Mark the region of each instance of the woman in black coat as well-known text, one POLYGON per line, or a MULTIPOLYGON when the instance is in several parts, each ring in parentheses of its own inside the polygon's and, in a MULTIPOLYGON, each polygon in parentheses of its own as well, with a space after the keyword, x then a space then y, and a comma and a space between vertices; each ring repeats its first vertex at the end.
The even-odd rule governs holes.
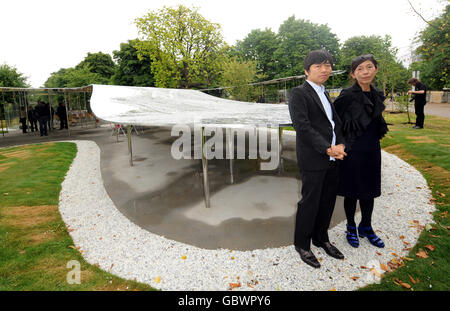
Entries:
POLYGON ((386 133, 388 129, 382 113, 385 108, 383 102, 385 97, 381 91, 371 85, 378 70, 378 64, 372 54, 355 57, 351 65, 351 75, 356 81, 353 86, 344 89, 334 103, 337 112, 343 123, 343 134, 346 141, 346 151, 348 155, 341 163, 340 168, 339 195, 344 197, 344 206, 347 219, 347 240, 352 247, 359 247, 358 233, 360 237, 367 237, 372 245, 379 247, 384 247, 383 241, 377 236, 372 228, 371 219, 375 198, 381 196, 381 153, 380 140, 386 133), (360 204, 362 218, 357 230, 354 218, 358 199, 360 204))

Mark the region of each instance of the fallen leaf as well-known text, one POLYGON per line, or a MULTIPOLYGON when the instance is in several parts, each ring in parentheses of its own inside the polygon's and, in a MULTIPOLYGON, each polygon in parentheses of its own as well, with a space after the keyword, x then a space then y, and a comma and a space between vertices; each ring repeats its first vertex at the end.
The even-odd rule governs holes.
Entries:
POLYGON ((184 260, 188 257, 185 255, 180 258, 183 260, 184 260))
POLYGON ((154 281, 154 282, 158 284, 159 282, 160 284, 161 279, 161 278, 162 277, 158 276, 152 280, 154 281))
POLYGON ((361 269, 367 269, 367 267, 365 266, 360 266, 361 269))
POLYGON ((395 263, 389 262, 386 264, 393 270, 397 269, 397 265, 393 264, 395 263))
POLYGON ((328 291, 336 291, 336 290, 333 286, 333 288, 328 291))
POLYGON ((68 229, 68 232, 72 232, 76 229, 68 229))
POLYGON ((377 255, 382 256, 382 254, 378 252, 376 252, 377 255))
POLYGON ((408 275, 410 279, 413 284, 416 284, 416 282, 408 273, 408 275))
POLYGON ((411 261, 415 260, 414 259, 407 257, 401 257, 403 260, 411 261))
POLYGON ((392 255, 396 256, 397 258, 398 256, 398 254, 397 254, 393 252, 392 255))
POLYGON ((437 238, 441 236, 439 236, 430 234, 430 237, 437 238))
POLYGON ((410 289, 411 287, 411 285, 407 283, 403 282, 401 282, 400 285, 405 288, 410 289))
POLYGON ((247 281, 247 286, 253 288, 254 288, 253 285, 248 282, 247 281))
POLYGON ((360 278, 356 276, 354 276, 350 278, 353 279, 355 281, 360 278))
POLYGON ((406 237, 403 235, 402 235, 398 238, 403 239, 406 237))
POLYGON ((407 283, 403 282, 397 278, 394 278, 394 283, 396 283, 396 284, 408 289, 412 287, 407 283))
POLYGON ((239 282, 237 283, 229 283, 229 285, 230 289, 237 288, 237 287, 241 287, 241 283, 239 282))
POLYGON ((384 264, 380 264, 380 268, 385 271, 388 271, 389 270, 387 266, 384 264))
POLYGON ((68 246, 68 248, 76 249, 76 247, 72 245, 68 246))
POLYGON ((236 257, 231 257, 231 260, 234 260, 235 258, 236 257))
POLYGON ((403 244, 408 245, 411 243, 404 241, 403 240, 403 244))
POLYGON ((428 256, 427 252, 423 250, 419 250, 418 254, 417 252, 416 255, 417 257, 422 258, 428 258, 428 256))
POLYGON ((435 246, 431 245, 426 245, 425 247, 431 251, 434 251, 435 250, 435 246))

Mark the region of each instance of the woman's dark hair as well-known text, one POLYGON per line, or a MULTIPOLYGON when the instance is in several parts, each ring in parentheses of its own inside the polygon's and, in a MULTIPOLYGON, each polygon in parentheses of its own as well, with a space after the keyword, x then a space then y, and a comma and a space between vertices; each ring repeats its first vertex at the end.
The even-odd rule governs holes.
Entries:
POLYGON ((327 63, 333 66, 333 58, 331 54, 328 51, 324 50, 313 50, 308 53, 304 60, 304 70, 309 71, 311 66, 314 64, 318 64, 327 63))
POLYGON ((371 61, 377 69, 378 67, 378 62, 375 60, 374 55, 370 54, 365 54, 367 55, 363 55, 353 58, 351 62, 351 72, 353 73, 360 64, 366 61, 371 61))

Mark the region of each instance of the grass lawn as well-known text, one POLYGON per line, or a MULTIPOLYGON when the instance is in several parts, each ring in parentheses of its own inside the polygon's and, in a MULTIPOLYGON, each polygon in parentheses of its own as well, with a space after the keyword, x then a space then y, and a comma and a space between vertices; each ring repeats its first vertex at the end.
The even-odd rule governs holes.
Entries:
MULTIPOLYGON (((360 290, 443 290, 448 291, 450 287, 450 243, 449 234, 450 224, 449 220, 450 196, 450 119, 430 116, 426 116, 424 129, 412 129, 413 124, 407 124, 407 114, 393 114, 385 113, 385 118, 389 125, 390 132, 382 140, 382 148, 386 151, 396 155, 413 166, 422 173, 432 191, 433 199, 437 210, 433 214, 435 224, 423 230, 416 245, 411 249, 407 258, 399 259, 399 264, 393 263, 389 267, 390 272, 384 274, 380 284, 375 284, 367 286, 360 290), (395 265, 400 267, 395 269, 395 265)), ((412 247, 405 244, 405 248, 412 247)), ((411 121, 415 121, 414 115, 411 121)))
POLYGON ((78 250, 74 247, 73 242, 61 217, 58 208, 59 194, 64 177, 76 153, 76 145, 72 143, 48 143, 0 149, 0 291, 23 290, 30 291, 81 290, 85 291, 106 290, 153 290, 148 285, 122 279, 85 262, 78 250), (81 278, 81 284, 68 284, 67 279, 67 274, 73 270, 73 266, 67 267, 68 262, 74 260, 80 262, 81 278))

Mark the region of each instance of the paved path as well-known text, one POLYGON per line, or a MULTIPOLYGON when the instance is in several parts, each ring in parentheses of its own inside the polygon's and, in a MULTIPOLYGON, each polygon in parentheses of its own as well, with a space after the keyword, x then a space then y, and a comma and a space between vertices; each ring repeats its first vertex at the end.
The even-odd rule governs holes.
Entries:
MULTIPOLYGON (((427 103, 424 109, 425 115, 437 116, 439 117, 450 118, 450 103, 429 103, 431 102, 427 103)), ((414 116, 414 105, 411 105, 410 110, 413 114, 414 116)), ((388 104, 386 109, 389 111, 391 108, 390 104, 388 104)))

